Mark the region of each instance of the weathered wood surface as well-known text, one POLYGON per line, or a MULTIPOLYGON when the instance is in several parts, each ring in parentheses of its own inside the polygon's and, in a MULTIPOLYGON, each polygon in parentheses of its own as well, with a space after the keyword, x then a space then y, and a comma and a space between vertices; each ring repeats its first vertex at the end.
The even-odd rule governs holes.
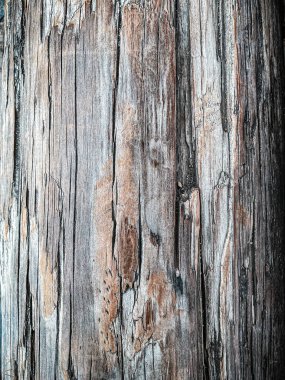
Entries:
POLYGON ((2 79, 1 188, 0 196, 1 340, 1 378, 38 379, 281 379, 284 373, 284 269, 283 203, 284 69, 279 1, 197 0, 120 0, 67 0, 7 0, 5 21, 6 39, 2 79))

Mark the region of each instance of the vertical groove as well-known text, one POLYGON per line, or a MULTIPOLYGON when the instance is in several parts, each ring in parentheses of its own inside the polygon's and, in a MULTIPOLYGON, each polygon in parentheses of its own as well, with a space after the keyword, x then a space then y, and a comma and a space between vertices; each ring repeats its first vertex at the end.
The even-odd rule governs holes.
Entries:
MULTIPOLYGON (((112 126, 112 145, 113 163, 113 167, 112 198, 112 219, 113 223, 112 240, 112 254, 113 258, 117 261, 115 257, 115 248, 117 228, 116 213, 117 200, 116 177, 116 125, 117 103, 118 90, 120 70, 120 57, 121 31, 122 19, 121 0, 116 0, 115 7, 115 18, 117 14, 117 41, 116 50, 115 73, 115 80, 113 94, 112 126)), ((119 268, 117 268, 119 277, 120 296, 119 305, 119 316, 120 342, 119 346, 120 358, 118 354, 118 361, 121 368, 121 378, 124 379, 124 357, 122 336, 123 308, 123 295, 122 278, 119 271, 119 268)))
POLYGON ((203 379, 206 380, 210 379, 209 360, 207 349, 207 328, 208 324, 207 317, 206 294, 206 289, 205 278, 204 267, 202 251, 202 240, 201 238, 200 245, 200 281, 201 281, 200 285, 201 291, 201 303, 202 325, 203 353, 203 379))
POLYGON ((176 81, 176 131, 176 163, 175 168, 176 172, 175 185, 175 220, 174 243, 174 266, 175 270, 179 269, 179 233, 180 211, 180 198, 178 194, 177 183, 177 178, 179 175, 178 171, 179 169, 179 145, 178 138, 179 112, 178 108, 179 100, 179 87, 178 89, 179 83, 178 76, 179 68, 178 47, 179 35, 178 24, 179 10, 178 12, 179 4, 179 0, 175 0, 174 16, 175 38, 175 47, 176 81))
POLYGON ((113 228, 112 253, 114 256, 116 233, 116 203, 114 199, 114 193, 115 189, 114 188, 116 184, 116 125, 116 116, 117 98, 119 78, 120 62, 120 35, 122 19, 121 11, 121 7, 120 0, 116 0, 116 7, 119 6, 118 10, 117 33, 117 45, 116 56, 115 77, 115 81, 113 95, 113 100, 112 123, 112 137, 113 159, 113 186, 112 184, 113 191, 112 206, 113 228))
POLYGON ((77 216, 77 203, 78 169, 78 139, 77 100, 77 50, 76 46, 77 42, 75 37, 74 39, 74 120, 75 124, 74 129, 74 149, 75 157, 74 180, 74 189, 73 222, 73 237, 72 252, 73 256, 72 261, 72 281, 70 293, 70 337, 69 360, 69 374, 72 379, 76 379, 74 372, 74 369, 72 357, 72 349, 73 327, 73 316, 74 298, 75 294, 74 290, 75 278, 75 269, 76 247, 76 238, 77 216))
POLYGON ((15 103, 14 110, 15 114, 14 139, 14 156, 13 163, 14 161, 13 174, 13 191, 15 196, 18 196, 19 190, 20 161, 20 124, 21 102, 21 81, 24 80, 24 55, 25 33, 25 23, 24 4, 24 0, 22 0, 19 4, 21 16, 20 21, 18 21, 15 35, 13 37, 14 70, 14 89, 15 93, 14 95, 15 103))
POLYGON ((225 0, 219 0, 219 11, 220 14, 218 23, 220 24, 219 29, 219 44, 221 63, 221 107, 222 125, 224 132, 228 132, 228 98, 227 100, 228 93, 227 72, 226 49, 226 39, 225 32, 226 34, 225 16, 226 18, 225 11, 225 0), (222 3, 220 6, 220 1, 222 3))

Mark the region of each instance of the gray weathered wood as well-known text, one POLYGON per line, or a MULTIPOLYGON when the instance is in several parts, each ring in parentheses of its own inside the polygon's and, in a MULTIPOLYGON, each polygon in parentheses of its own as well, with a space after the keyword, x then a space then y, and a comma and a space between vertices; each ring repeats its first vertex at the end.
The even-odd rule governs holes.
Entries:
POLYGON ((94 1, 72 0, 7 0, 5 16, 5 46, 2 75, 1 98, 0 268, 1 378, 34 379, 281 379, 284 373, 284 182, 283 178, 284 136, 284 63, 279 2, 263 0, 176 0, 98 0, 94 1))

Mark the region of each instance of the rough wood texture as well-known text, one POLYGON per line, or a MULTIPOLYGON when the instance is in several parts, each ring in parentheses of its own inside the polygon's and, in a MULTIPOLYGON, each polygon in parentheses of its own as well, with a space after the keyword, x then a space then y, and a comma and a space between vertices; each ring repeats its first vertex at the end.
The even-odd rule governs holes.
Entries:
POLYGON ((1 101, 2 113, 0 215, 1 321, 1 378, 36 379, 281 379, 284 373, 284 204, 283 179, 284 67, 279 2, 263 0, 176 0, 88 0, 8 0, 6 4, 5 37, 1 101))

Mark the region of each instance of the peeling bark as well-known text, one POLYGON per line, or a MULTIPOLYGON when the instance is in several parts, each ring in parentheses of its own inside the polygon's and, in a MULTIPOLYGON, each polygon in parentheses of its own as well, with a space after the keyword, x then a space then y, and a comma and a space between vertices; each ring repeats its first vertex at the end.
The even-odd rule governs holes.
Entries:
POLYGON ((284 373, 284 190, 283 172, 284 140, 284 67, 281 5, 278 1, 254 0, 247 1, 131 0, 8 1, 5 6, 5 45, 2 71, 1 104, 2 115, 0 212, 1 378, 32 379, 281 379, 284 373))

